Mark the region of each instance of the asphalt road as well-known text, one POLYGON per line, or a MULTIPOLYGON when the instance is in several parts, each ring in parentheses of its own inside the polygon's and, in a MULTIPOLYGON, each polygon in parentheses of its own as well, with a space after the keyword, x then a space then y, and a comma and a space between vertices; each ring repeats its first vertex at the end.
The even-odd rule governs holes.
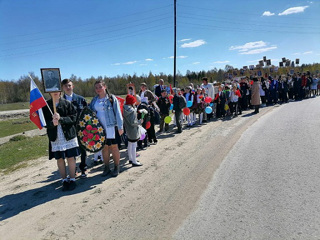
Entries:
POLYGON ((174 235, 174 239, 294 239, 320 239, 320 104, 320 97, 317 98, 283 105, 264 115, 249 128, 243 134, 223 161, 198 203, 194 210, 183 223, 174 235))

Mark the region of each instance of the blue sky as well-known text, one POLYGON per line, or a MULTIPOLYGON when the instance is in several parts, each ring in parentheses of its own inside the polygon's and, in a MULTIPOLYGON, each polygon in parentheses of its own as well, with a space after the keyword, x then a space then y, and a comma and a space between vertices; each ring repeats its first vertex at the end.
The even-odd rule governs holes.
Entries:
MULTIPOLYGON (((0 80, 18 80, 20 76, 33 72, 40 77, 40 68, 60 68, 62 78, 68 78, 73 74, 84 79, 93 76, 113 76, 125 74, 148 74, 150 71, 155 74, 162 72, 166 74, 173 74, 173 0, 66 0, 0 0, 0 80)), ((309 63, 320 62, 320 0, 305 1, 291 0, 247 1, 231 0, 177 0, 177 69, 184 75, 187 70, 196 71, 224 68, 228 64, 238 68, 258 63, 266 55, 276 66, 283 56, 292 60, 299 58, 301 63, 309 63)))

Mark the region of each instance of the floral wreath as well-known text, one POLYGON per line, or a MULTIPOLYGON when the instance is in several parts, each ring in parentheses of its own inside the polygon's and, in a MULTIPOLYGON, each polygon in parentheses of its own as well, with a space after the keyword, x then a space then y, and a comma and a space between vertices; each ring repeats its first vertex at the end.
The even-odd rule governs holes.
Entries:
POLYGON ((77 134, 79 142, 82 148, 83 148, 88 151, 92 152, 96 152, 100 151, 104 147, 104 143, 106 138, 104 129, 100 122, 99 121, 96 115, 92 110, 87 107, 85 107, 82 111, 78 119, 77 126, 77 134))

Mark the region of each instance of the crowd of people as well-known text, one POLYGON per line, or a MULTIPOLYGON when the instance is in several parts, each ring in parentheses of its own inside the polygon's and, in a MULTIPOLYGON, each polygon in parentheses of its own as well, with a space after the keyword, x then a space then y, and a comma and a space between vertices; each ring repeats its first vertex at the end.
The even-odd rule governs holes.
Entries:
POLYGON ((202 78, 202 84, 195 86, 191 83, 183 88, 173 88, 161 79, 152 92, 145 83, 140 83, 140 89, 137 93, 133 83, 127 84, 127 95, 123 102, 108 91, 106 84, 102 81, 96 81, 94 87, 96 95, 88 105, 84 97, 78 95, 73 92, 74 84, 69 78, 62 81, 62 88, 65 93, 57 92, 51 93, 52 99, 48 100, 48 106, 44 107, 43 111, 47 124, 47 133, 49 140, 49 159, 56 159, 58 167, 62 180, 62 191, 74 190, 76 186, 76 157, 81 156, 79 167, 81 173, 80 177, 87 178, 87 152, 79 140, 76 125, 79 124, 78 118, 82 110, 87 107, 92 110, 103 127, 105 135, 102 144, 102 150, 94 154, 94 164, 96 165, 104 163, 103 177, 110 176, 116 177, 120 172, 120 149, 126 147, 129 163, 134 167, 140 167, 144 165, 138 161, 138 151, 146 149, 152 144, 157 144, 159 134, 170 131, 169 125, 172 122, 177 134, 181 133, 185 127, 189 128, 213 120, 236 117, 246 110, 253 109, 252 115, 259 113, 259 108, 279 104, 287 103, 291 101, 300 101, 307 98, 314 97, 320 94, 320 76, 307 72, 282 75, 276 77, 268 76, 263 77, 259 76, 249 77, 244 76, 239 79, 228 79, 222 83, 209 83, 206 77, 202 78), (110 167, 110 154, 112 154, 114 165, 112 171, 110 167), (53 115, 49 108, 51 108, 56 105, 56 111, 53 115), (66 169, 65 158, 68 164, 68 173, 66 169))

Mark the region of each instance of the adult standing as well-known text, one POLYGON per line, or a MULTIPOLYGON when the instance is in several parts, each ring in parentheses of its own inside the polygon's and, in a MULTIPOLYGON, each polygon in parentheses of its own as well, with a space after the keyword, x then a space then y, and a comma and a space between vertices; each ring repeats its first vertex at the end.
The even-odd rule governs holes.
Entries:
POLYGON ((49 104, 43 108, 43 112, 47 125, 47 133, 49 140, 49 159, 55 158, 57 162, 58 169, 62 179, 62 191, 72 190, 76 187, 75 178, 76 164, 75 157, 80 155, 79 145, 78 144, 75 125, 77 116, 77 112, 75 107, 68 101, 62 98, 61 97, 61 92, 54 92, 50 93, 52 98, 46 102, 49 104), (69 178, 67 178, 65 159, 67 159, 69 172, 69 178), (52 104, 56 104, 56 113, 52 114, 48 107, 50 107, 50 109, 54 109, 52 104), (52 100, 55 99, 55 102, 52 100))
MULTIPOLYGON (((69 79, 64 79, 62 82, 62 87, 64 92, 63 97, 65 99, 70 101, 75 107, 77 111, 77 119, 78 119, 80 114, 84 107, 88 105, 84 97, 74 93, 73 91, 74 87, 73 82, 69 79)), ((85 149, 80 147, 81 157, 81 162, 79 166, 81 173, 81 177, 84 178, 87 176, 86 171, 87 167, 86 160, 87 155, 85 149)))
POLYGON ((159 83, 155 88, 155 94, 159 99, 161 96, 161 94, 162 90, 166 90, 166 86, 164 85, 164 81, 163 79, 159 79, 159 83))
POLYGON ((256 78, 253 78, 253 83, 251 87, 251 104, 254 108, 256 110, 252 113, 256 114, 259 113, 260 99, 260 81, 259 83, 258 78, 254 77, 256 78))
POLYGON ((116 138, 121 136, 123 133, 123 120, 121 112, 119 103, 116 97, 112 95, 108 92, 106 84, 101 80, 97 80, 94 85, 97 96, 93 98, 90 104, 90 109, 96 112, 98 118, 100 122, 103 126, 106 132, 106 138, 105 145, 102 151, 103 159, 105 166, 102 176, 108 176, 111 172, 109 165, 110 157, 109 151, 111 152, 113 157, 114 163, 114 168, 112 174, 113 178, 119 175, 120 169, 120 154, 116 138))

